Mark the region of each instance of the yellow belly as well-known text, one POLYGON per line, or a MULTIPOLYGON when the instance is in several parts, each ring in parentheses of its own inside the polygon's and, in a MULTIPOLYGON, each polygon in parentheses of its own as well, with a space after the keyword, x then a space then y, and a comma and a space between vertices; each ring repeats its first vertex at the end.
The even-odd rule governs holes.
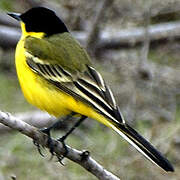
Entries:
POLYGON ((92 109, 92 108, 80 101, 75 100, 73 97, 61 91, 55 87, 39 76, 30 69, 26 63, 25 58, 25 52, 24 48, 19 48, 25 45, 23 39, 21 39, 18 44, 16 50, 16 67, 17 73, 21 88, 25 97, 29 103, 48 113, 57 117, 63 116, 69 114, 73 111, 91 118, 95 119, 99 121, 109 127, 109 123, 107 119, 106 119, 101 115, 92 109))

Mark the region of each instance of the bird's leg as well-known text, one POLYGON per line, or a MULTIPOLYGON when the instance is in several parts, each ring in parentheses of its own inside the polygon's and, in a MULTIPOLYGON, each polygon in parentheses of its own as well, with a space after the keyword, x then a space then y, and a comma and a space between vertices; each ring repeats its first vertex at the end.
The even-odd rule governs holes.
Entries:
POLYGON ((74 125, 65 135, 60 138, 59 138, 56 140, 63 142, 61 141, 65 141, 66 138, 79 126, 87 117, 86 116, 82 116, 74 125))
MULTIPOLYGON (((62 122, 60 120, 54 123, 50 126, 46 128, 43 128, 39 129, 39 130, 47 135, 48 135, 48 146, 50 150, 50 152, 52 155, 53 157, 54 153, 53 154, 54 149, 52 143, 50 131, 55 128, 60 126, 62 122)), ((36 146, 40 155, 44 157, 43 153, 41 151, 41 147, 34 139, 33 142, 35 146, 36 146)))
MULTIPOLYGON (((62 122, 62 120, 61 122, 60 120, 56 122, 50 126, 49 127, 40 129, 40 131, 48 135, 48 144, 50 151, 50 152, 52 155, 53 158, 54 152, 54 148, 52 144, 52 141, 50 132, 51 130, 61 126, 62 122)), ((44 155, 42 154, 40 145, 35 141, 33 141, 34 145, 37 147, 38 151, 40 154, 40 155, 44 157, 44 155)), ((77 113, 72 112, 71 114, 65 117, 64 121, 68 120, 68 119, 76 114, 77 113)))
POLYGON ((82 116, 74 125, 65 135, 60 138, 56 139, 62 143, 65 150, 64 154, 60 157, 58 157, 59 162, 62 164, 62 161, 64 157, 68 154, 68 152, 65 142, 66 138, 80 125, 87 117, 86 116, 82 116))
POLYGON ((36 146, 39 153, 43 158, 44 156, 45 155, 41 152, 41 148, 42 146, 34 140, 33 139, 33 144, 36 146))
MULTIPOLYGON (((59 121, 56 122, 50 126, 46 128, 40 129, 42 132, 50 136, 50 131, 53 129, 60 127, 62 123, 63 122, 59 120, 59 121)), ((65 121, 69 119, 75 115, 77 113, 73 112, 71 114, 67 115, 63 121, 65 121)))

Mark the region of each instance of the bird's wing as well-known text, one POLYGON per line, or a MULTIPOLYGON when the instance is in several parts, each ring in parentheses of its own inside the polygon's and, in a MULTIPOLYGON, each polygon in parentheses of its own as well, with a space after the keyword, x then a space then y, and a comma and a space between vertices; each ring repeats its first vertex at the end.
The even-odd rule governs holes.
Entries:
MULTIPOLYGON (((41 38, 36 43, 36 49, 40 48, 40 53, 35 52, 32 50, 30 45, 25 44, 26 53, 25 54, 28 66, 36 73, 61 90, 79 100, 87 104, 106 117, 113 122, 118 123, 124 123, 124 120, 115 101, 114 97, 109 87, 105 83, 102 77, 91 65, 86 59, 87 57, 81 53, 85 59, 82 63, 81 59, 81 67, 83 64, 83 68, 79 70, 77 66, 78 63, 75 63, 76 65, 74 69, 69 69, 63 64, 61 64, 61 59, 52 60, 50 54, 47 55, 46 53, 47 48, 51 52, 51 46, 49 46, 49 43, 43 43, 43 49, 40 45, 38 48, 38 44, 41 45, 41 38)), ((53 47, 53 54, 52 59, 54 56, 54 54, 64 54, 63 58, 66 57, 70 57, 69 52, 66 47, 60 48, 62 49, 53 47)), ((75 61, 79 56, 76 57, 76 52, 73 57, 75 61)), ((31 38, 31 44, 33 39, 37 40, 36 38, 31 38)))

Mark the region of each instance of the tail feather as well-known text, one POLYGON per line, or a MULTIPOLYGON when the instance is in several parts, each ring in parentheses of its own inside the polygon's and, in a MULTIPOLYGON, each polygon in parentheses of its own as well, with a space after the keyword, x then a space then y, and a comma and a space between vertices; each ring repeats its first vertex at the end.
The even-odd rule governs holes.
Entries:
POLYGON ((127 124, 118 124, 116 125, 111 125, 112 129, 113 129, 126 140, 132 145, 141 153, 148 159, 152 162, 166 171, 174 171, 174 169, 170 162, 157 150, 144 138, 136 131, 127 124))

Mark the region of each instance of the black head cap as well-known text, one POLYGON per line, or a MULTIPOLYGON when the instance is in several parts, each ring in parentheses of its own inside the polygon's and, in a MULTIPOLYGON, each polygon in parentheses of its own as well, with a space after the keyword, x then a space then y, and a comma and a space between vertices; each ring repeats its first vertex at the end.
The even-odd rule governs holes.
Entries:
POLYGON ((42 7, 35 7, 20 15, 20 19, 25 23, 26 31, 29 32, 43 32, 48 36, 59 33, 68 32, 68 30, 66 26, 61 20, 52 10, 42 7))

